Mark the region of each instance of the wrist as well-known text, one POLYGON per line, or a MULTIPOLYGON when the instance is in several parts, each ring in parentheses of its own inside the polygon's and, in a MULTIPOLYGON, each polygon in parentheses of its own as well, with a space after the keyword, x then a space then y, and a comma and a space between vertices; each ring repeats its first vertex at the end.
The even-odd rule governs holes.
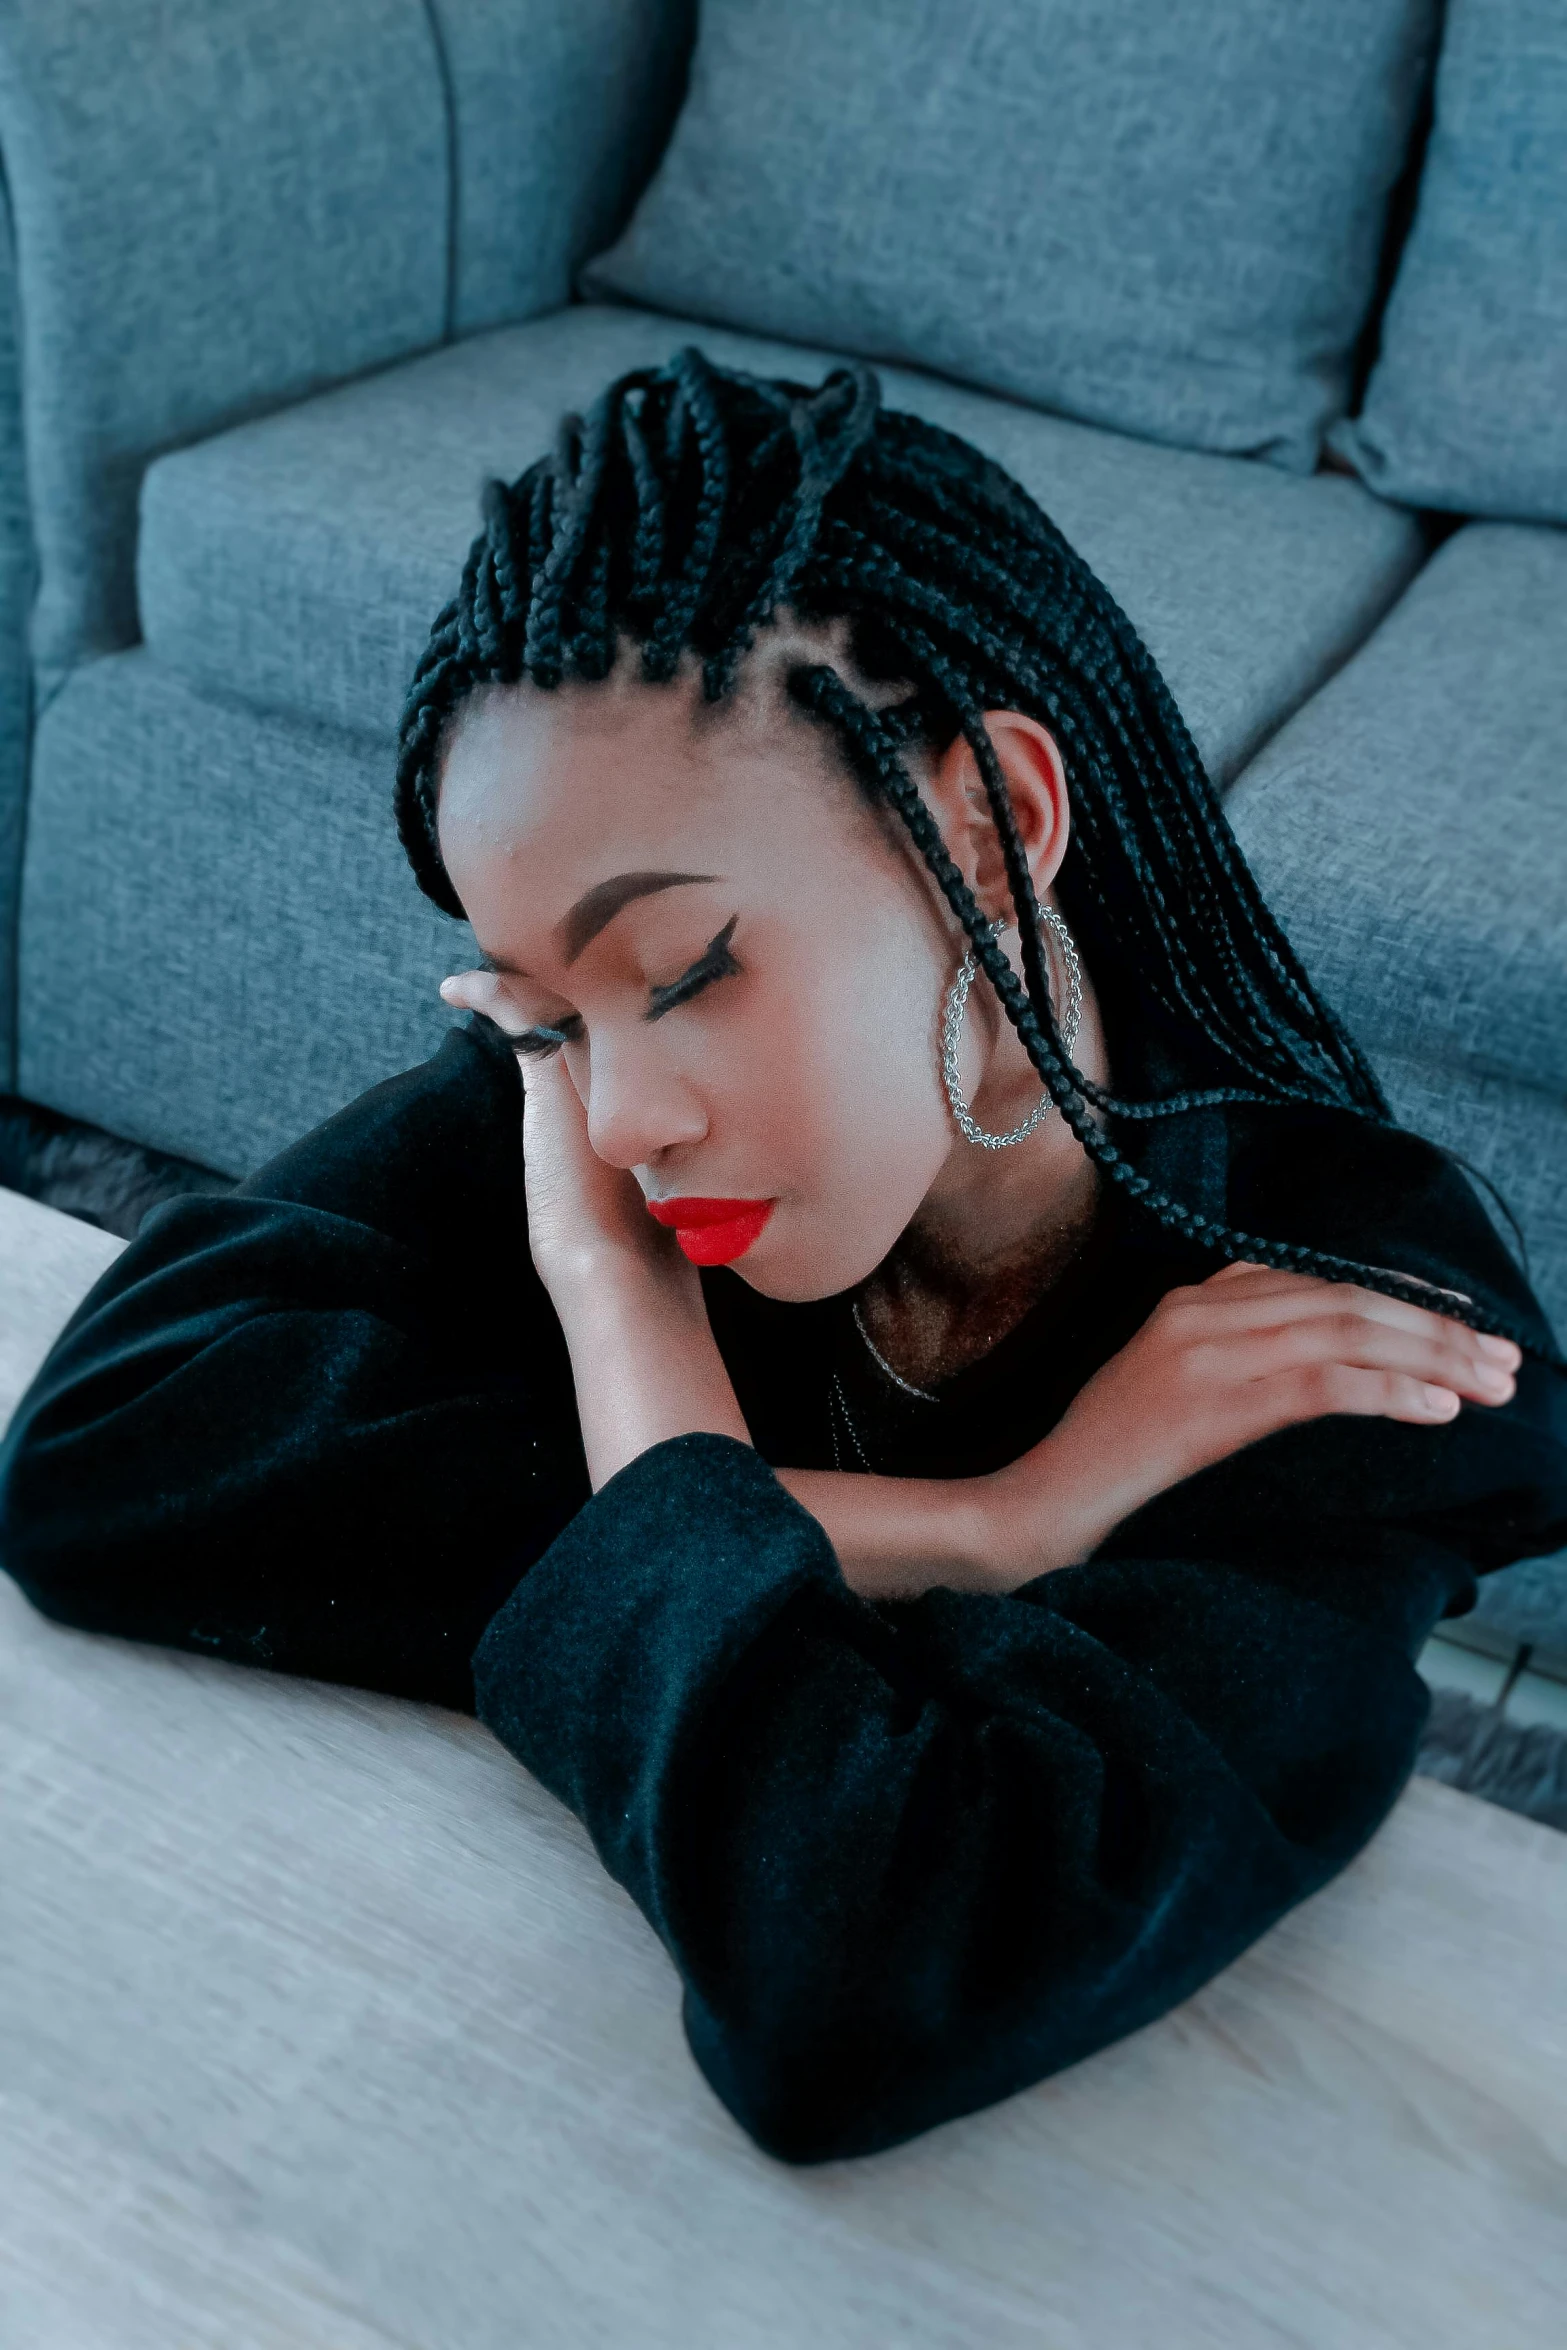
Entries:
POLYGON ((602 1235, 563 1242, 533 1253, 535 1266, 563 1324, 569 1317, 590 1317, 640 1301, 660 1300, 677 1311, 692 1302, 703 1312, 698 1272, 672 1244, 673 1236, 654 1235, 651 1246, 624 1244, 602 1235))
POLYGON ((1056 1458, 1047 1437, 1021 1459, 977 1481, 986 1488, 982 1501, 986 1539, 990 1545, 990 1573, 994 1587, 1009 1593, 1045 1574, 1085 1561, 1109 1529, 1089 1499, 1076 1491, 1065 1460, 1056 1458))
POLYGON ((985 1478, 919 1479, 784 1467, 774 1470, 780 1484, 825 1528, 848 1586, 862 1597, 875 1600, 911 1599, 934 1587, 994 1595, 1011 1587, 998 1577, 995 1542, 985 1478))

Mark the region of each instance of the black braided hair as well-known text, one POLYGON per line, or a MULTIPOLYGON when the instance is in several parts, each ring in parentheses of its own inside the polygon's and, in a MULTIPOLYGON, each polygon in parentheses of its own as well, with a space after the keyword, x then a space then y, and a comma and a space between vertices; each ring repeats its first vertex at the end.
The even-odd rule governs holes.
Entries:
MULTIPOLYGON (((398 830, 422 890, 451 915, 463 912, 441 859, 436 824, 441 758, 452 719, 477 685, 606 678, 628 638, 650 683, 673 680, 688 649, 699 660, 705 700, 724 698, 759 627, 786 609, 805 625, 845 621, 861 678, 913 688, 892 706, 874 707, 830 664, 799 661, 785 682, 795 705, 834 732, 850 771, 903 821, 1063 1118, 1091 1157, 1165 1227, 1221 1256, 1357 1283, 1423 1305, 1432 1291, 1411 1276, 1225 1226, 1163 1192, 1126 1159, 1088 1110, 1140 1121, 1223 1103, 1327 1105, 1385 1126, 1395 1122, 1369 1064, 1313 985, 1259 891, 1179 712, 1146 648, 1113 598, 1018 483, 964 440, 911 415, 883 409, 874 371, 846 364, 815 389, 720 368, 689 347, 667 365, 624 374, 511 486, 492 480, 457 595, 438 615, 401 716, 396 798, 398 830), (1222 1082, 1141 1102, 1119 1098, 1075 1067, 1061 1042, 1041 952, 1038 904, 999 762, 982 721, 989 708, 1027 712, 1050 727, 1065 763, 1073 823, 1056 890, 1099 970, 1136 972, 1143 1012, 1157 1014, 1222 1082), (899 755, 911 740, 946 745, 961 731, 972 748, 997 829, 1024 952, 1021 986, 899 755)), ((1538 1339, 1478 1306, 1463 1318, 1538 1352, 1538 1339)))

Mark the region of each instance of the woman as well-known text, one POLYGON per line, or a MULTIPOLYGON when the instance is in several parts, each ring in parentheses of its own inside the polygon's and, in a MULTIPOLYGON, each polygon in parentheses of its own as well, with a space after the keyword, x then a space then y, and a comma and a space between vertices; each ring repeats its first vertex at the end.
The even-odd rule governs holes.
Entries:
POLYGON ((512 488, 491 484, 482 534, 420 665, 402 726, 398 822, 421 886, 478 934, 484 961, 442 991, 468 1017, 428 1065, 375 1090, 227 1196, 165 1205, 81 1309, 16 1418, 5 1461, 3 1555, 37 1604, 62 1620, 470 1707, 579 1815, 681 1970, 689 2044, 715 2091, 762 2146, 793 2162, 872 2151, 1016 2090, 1153 2018, 1203 1982, 1363 1846, 1405 1783, 1428 1702, 1412 1661, 1437 1618, 1473 1604, 1475 1573, 1567 1540, 1567 1369, 1539 1307, 1466 1182, 1433 1146, 1393 1126, 1372 1074, 1270 919, 1152 662, 1112 600, 1015 483, 961 441, 881 406, 869 371, 841 369, 816 392, 719 371, 693 352, 620 381, 512 488))

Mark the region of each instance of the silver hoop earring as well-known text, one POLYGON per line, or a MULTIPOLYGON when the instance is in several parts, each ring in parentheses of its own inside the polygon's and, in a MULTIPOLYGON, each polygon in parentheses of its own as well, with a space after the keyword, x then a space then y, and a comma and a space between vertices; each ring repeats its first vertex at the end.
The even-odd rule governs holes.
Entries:
MULTIPOLYGON (((1009 1132, 995 1135, 978 1126, 963 1098, 958 1067, 958 1048, 968 993, 979 966, 971 947, 966 953, 945 1000, 941 1045, 941 1072, 949 1103, 959 1128, 969 1142, 993 1150, 1020 1143, 1032 1133, 1053 1104, 1048 1090, 1029 1117, 1009 1132)), ((1069 999, 1065 1018, 1058 1021, 1064 1047, 1070 1056, 1080 1025, 1082 997, 1081 968, 1073 939, 1062 917, 1054 908, 1040 904, 1040 921, 1051 930, 1065 958, 1069 975, 1069 999)), ((999 918, 989 926, 992 938, 1008 925, 999 918)))

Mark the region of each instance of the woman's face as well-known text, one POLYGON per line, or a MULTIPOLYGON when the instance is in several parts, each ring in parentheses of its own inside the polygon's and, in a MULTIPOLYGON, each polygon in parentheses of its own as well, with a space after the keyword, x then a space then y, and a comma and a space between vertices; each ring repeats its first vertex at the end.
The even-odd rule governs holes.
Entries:
MULTIPOLYGON (((734 1268, 761 1293, 788 1301, 830 1296, 860 1282, 881 1262, 936 1183, 955 1143, 937 1061, 942 1000, 961 948, 955 924, 894 816, 871 806, 836 761, 833 739, 786 704, 780 681, 787 645, 750 659, 743 689, 727 703, 703 708, 691 680, 649 687, 628 657, 605 683, 488 688, 464 710, 444 765, 438 824, 443 858, 495 978, 489 1010, 509 1031, 553 1031, 586 1112, 592 1148, 656 1200, 689 1197, 776 1203, 734 1268)), ((980 1075, 985 1022, 969 1019, 967 1086, 980 1075)))

